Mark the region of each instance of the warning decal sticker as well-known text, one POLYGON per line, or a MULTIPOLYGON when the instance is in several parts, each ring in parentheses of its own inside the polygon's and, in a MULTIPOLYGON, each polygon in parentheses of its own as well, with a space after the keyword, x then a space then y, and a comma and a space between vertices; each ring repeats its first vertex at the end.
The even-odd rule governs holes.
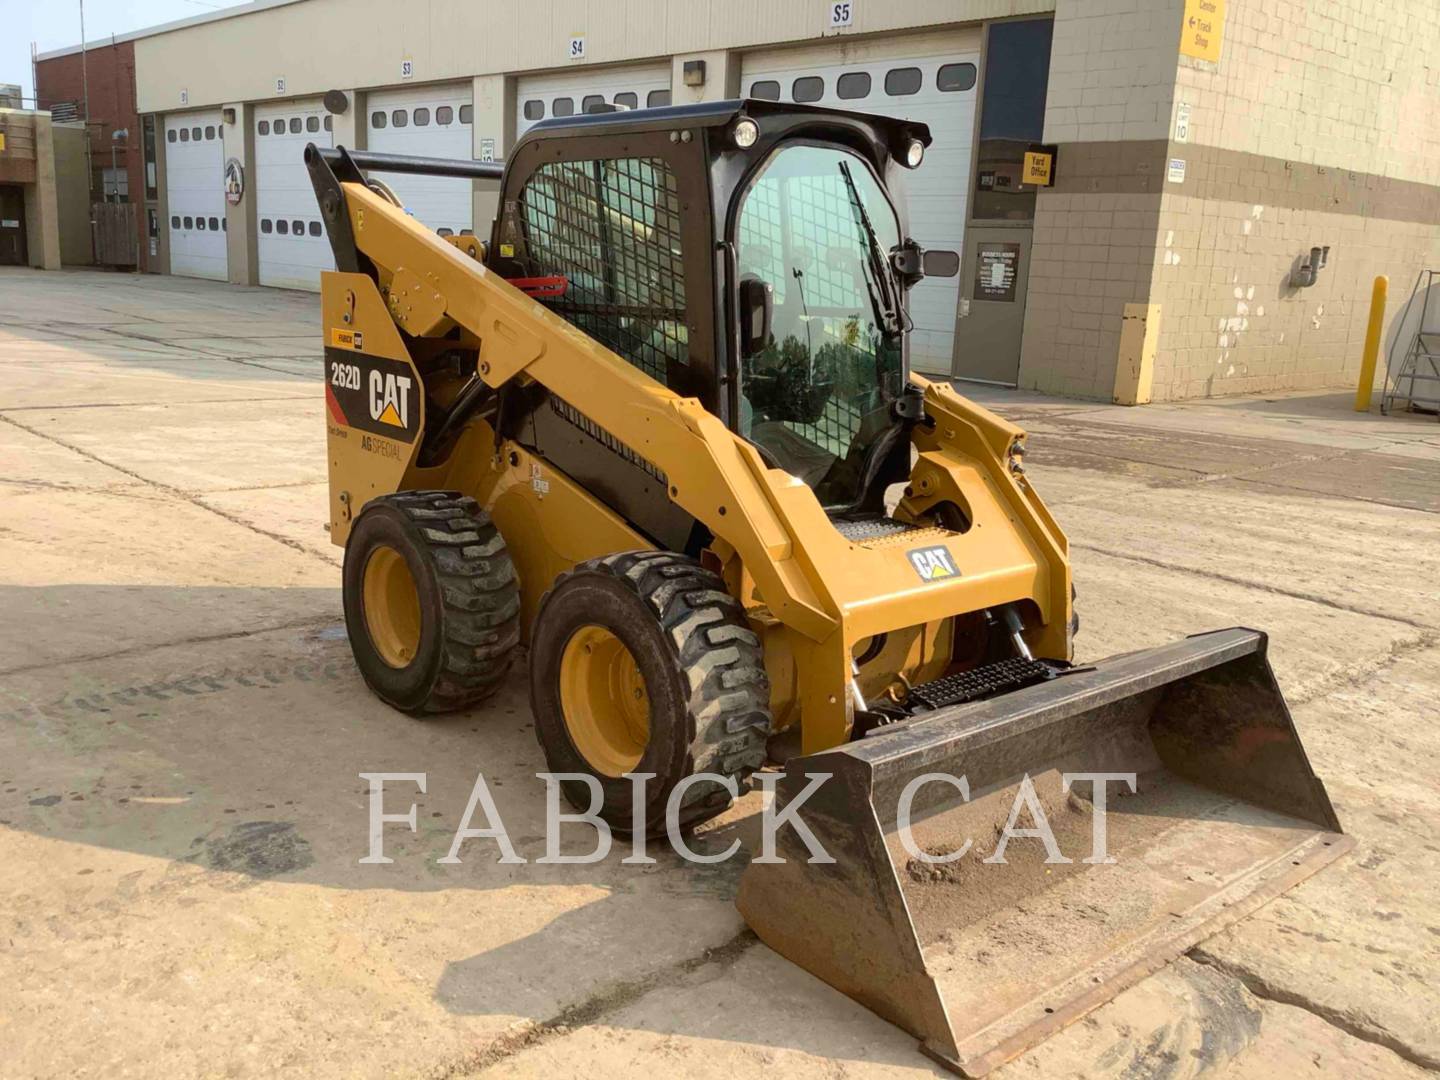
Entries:
POLYGON ((353 353, 342 353, 336 348, 327 349, 327 408, 333 422, 406 443, 414 442, 420 427, 420 388, 412 368, 403 362, 353 353))

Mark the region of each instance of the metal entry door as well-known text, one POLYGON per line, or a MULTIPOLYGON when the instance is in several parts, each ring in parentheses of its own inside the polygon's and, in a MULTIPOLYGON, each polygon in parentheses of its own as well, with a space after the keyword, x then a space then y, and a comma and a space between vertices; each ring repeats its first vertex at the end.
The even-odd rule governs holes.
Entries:
POLYGON ((27 266, 27 255, 23 189, 12 186, 0 186, 0 265, 27 266))
POLYGON ((987 227, 973 223, 968 227, 961 273, 952 374, 955 378, 1013 386, 1017 384, 1028 280, 1032 233, 1030 228, 987 227))

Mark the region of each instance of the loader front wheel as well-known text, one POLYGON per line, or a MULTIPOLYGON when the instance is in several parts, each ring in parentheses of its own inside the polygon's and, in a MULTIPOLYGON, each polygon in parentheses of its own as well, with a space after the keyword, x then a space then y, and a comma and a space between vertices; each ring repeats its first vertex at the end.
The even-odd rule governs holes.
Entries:
POLYGON ((395 708, 417 715, 451 711, 474 705, 498 689, 509 668, 519 637, 519 588, 503 539, 475 499, 447 491, 411 491, 380 497, 368 503, 356 521, 346 545, 342 589, 348 636, 357 665, 370 689, 395 708))
MULTIPOLYGON (((538 737, 552 773, 586 773, 597 780, 603 797, 599 815, 619 831, 631 832, 633 789, 626 773, 651 773, 644 790, 646 831, 663 832, 670 794, 689 776, 703 772, 733 779, 740 790, 763 761, 770 724, 769 688, 758 638, 747 624, 743 609, 716 575, 683 555, 654 551, 624 553, 582 563, 560 577, 542 601, 530 639, 531 698, 538 737)), ((696 780, 682 792, 678 805, 679 825, 689 828, 721 813, 733 801, 726 787, 715 780, 696 780)), ((584 781, 561 781, 566 798, 579 809, 591 807, 591 789, 584 781)))

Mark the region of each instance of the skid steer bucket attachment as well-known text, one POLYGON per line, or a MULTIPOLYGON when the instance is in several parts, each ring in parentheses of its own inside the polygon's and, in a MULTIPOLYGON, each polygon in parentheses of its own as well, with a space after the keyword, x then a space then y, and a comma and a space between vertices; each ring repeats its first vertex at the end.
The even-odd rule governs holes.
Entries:
POLYGON ((929 714, 833 750, 790 760, 777 790, 777 810, 798 797, 814 774, 831 774, 795 811, 834 861, 815 862, 798 829, 779 829, 775 862, 752 862, 743 879, 737 904, 767 945, 922 1040, 925 1051, 964 1075, 981 1076, 1099 1005, 1222 927, 1260 907, 1349 848, 1323 786, 1311 769, 1267 660, 1264 634, 1231 628, 1106 661, 1006 695, 929 714), (1037 814, 1013 807, 1039 804, 1064 863, 1049 857, 1043 836, 1013 837, 997 852, 1004 829, 1038 829, 1037 814), (1112 779, 1101 795, 1076 773, 1134 774, 1136 789, 1112 779), (1104 817, 1108 863, 1095 862, 1096 818, 1104 817), (897 820, 907 786, 913 799, 908 834, 897 820), (966 779, 969 799, 934 773, 966 779), (954 861, 934 862, 965 847, 954 861))

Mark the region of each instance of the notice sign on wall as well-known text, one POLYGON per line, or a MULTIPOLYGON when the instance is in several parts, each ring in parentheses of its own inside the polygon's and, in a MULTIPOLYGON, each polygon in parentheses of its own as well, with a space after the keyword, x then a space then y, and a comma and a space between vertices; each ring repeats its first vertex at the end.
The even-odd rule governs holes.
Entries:
POLYGON ((1185 0, 1180 47, 1180 54, 1212 62, 1218 62, 1220 56, 1226 5, 1226 0, 1185 0))
POLYGON ((1037 186, 1050 186, 1053 181, 1052 167, 1054 159, 1053 153, 1044 151, 1025 151, 1023 158, 1023 163, 1021 183, 1037 186))
POLYGON ((976 277, 973 296, 975 300, 1002 302, 1014 302, 1016 297, 1016 281, 1020 251, 1019 243, 980 243, 977 249, 976 277))

